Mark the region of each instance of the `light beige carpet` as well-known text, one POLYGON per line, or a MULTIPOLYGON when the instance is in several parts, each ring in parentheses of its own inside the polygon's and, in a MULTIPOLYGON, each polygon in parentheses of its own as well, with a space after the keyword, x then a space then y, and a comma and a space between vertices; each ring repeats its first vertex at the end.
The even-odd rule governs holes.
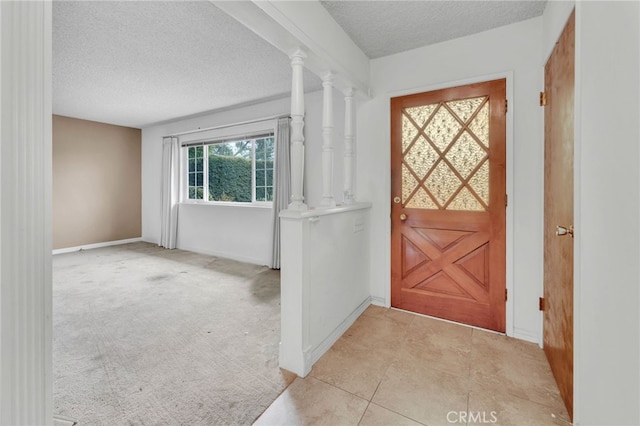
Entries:
POLYGON ((280 310, 279 272, 263 267, 177 250, 165 250, 147 242, 58 255, 53 257, 53 324, 54 414, 77 420, 79 425, 190 425, 251 424, 276 398, 293 379, 293 374, 278 369, 278 353, 280 310))

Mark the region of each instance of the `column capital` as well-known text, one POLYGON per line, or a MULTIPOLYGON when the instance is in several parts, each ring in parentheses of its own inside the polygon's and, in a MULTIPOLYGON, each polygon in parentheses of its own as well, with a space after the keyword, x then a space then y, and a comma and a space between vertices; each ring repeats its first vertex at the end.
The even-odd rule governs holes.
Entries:
POLYGON ((354 97, 355 93, 355 89, 351 87, 350 88, 344 89, 343 94, 345 98, 350 98, 354 97))
POLYGON ((303 65, 304 63, 304 59, 306 59, 307 55, 305 51, 301 49, 297 49, 289 56, 292 65, 296 64, 297 65, 303 65))

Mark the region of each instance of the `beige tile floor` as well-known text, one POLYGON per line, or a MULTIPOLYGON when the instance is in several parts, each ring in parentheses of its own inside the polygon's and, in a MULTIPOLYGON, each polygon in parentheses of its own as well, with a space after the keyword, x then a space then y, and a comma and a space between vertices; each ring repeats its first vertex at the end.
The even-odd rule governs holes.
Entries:
POLYGON ((255 424, 260 426, 271 425, 457 425, 464 424, 529 425, 569 425, 569 418, 543 352, 537 345, 496 334, 399 311, 371 306, 318 362, 306 378, 297 378, 262 415, 255 424))

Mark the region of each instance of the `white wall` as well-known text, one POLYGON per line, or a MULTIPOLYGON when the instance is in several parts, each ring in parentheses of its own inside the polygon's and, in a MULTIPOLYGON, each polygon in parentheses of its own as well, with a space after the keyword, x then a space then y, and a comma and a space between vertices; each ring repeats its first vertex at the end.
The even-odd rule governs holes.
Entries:
MULTIPOLYGON (((309 342, 315 348, 321 345, 328 336, 365 301, 369 301, 369 258, 367 250, 369 243, 369 210, 365 209, 317 217, 317 221, 309 224, 308 244, 309 292, 310 301, 309 310, 310 327, 309 342)), ((329 349, 328 345, 323 351, 329 349)))
MULTIPOLYGON (((179 248, 268 266, 271 262, 273 223, 273 211, 269 208, 254 208, 246 206, 221 206, 180 204, 177 247, 179 248)), ((286 98, 155 126, 142 129, 142 237, 144 241, 158 243, 160 233, 162 137, 166 135, 204 128, 243 122, 290 112, 290 99, 286 98)), ((322 141, 322 92, 305 94, 305 200, 312 207, 320 204, 322 193, 321 161, 322 141)), ((334 185, 337 202, 341 202, 342 184, 342 166, 344 114, 344 102, 341 93, 334 92, 335 156, 335 172, 334 185)))
POLYGON ((512 172, 513 178, 506 183, 509 197, 507 240, 507 285, 511 287, 507 318, 507 332, 511 335, 536 342, 541 339, 541 325, 537 302, 542 290, 542 229, 543 171, 542 116, 538 102, 538 93, 543 83, 539 69, 541 45, 541 18, 536 18, 478 34, 374 60, 371 62, 373 99, 361 105, 358 111, 358 183, 360 199, 372 200, 371 271, 371 293, 375 302, 389 305, 390 301, 390 200, 389 97, 511 75, 507 82, 510 115, 507 124, 507 144, 508 180, 512 172))
POLYGON ((640 63, 640 8, 638 2, 577 2, 576 7, 576 166, 576 264, 575 363, 574 367, 575 395, 575 424, 590 425, 614 424, 619 425, 640 425, 640 319, 639 315, 640 279, 639 261, 640 253, 640 178, 639 171, 640 63))
POLYGON ((196 204, 182 203, 179 207, 177 248, 210 255, 261 265, 271 265, 273 222, 273 209, 265 207, 233 206, 215 206, 196 204))
MULTIPOLYGON (((575 1, 553 1, 547 2, 542 18, 543 22, 542 43, 541 72, 544 72, 544 67, 552 51, 564 28, 569 17, 575 6, 575 1)), ((543 75, 544 82, 544 74, 543 75)))
POLYGON ((357 203, 349 206, 315 210, 301 211, 286 210, 282 214, 282 218, 281 327, 280 366, 303 377, 309 373, 313 365, 352 324, 355 320, 370 304, 369 289, 369 251, 369 203, 357 203))

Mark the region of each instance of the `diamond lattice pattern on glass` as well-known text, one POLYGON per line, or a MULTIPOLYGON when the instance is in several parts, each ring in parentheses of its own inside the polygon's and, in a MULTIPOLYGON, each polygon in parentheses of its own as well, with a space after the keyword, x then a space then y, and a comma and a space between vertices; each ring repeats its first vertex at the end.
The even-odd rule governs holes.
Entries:
POLYGON ((407 166, 413 170, 420 179, 423 179, 428 173, 432 167, 439 158, 439 154, 433 148, 425 138, 421 135, 404 157, 404 160, 407 166))
POLYGON ((488 158, 489 136, 489 105, 487 97, 476 97, 408 108, 404 109, 402 125, 403 168, 402 173, 402 202, 405 207, 411 208, 477 211, 487 210, 489 198, 489 162, 488 158))
POLYGON ((473 98, 453 101, 447 102, 447 106, 452 109, 455 114, 464 122, 466 123, 468 120, 483 102, 485 98, 483 97, 479 97, 477 98, 473 98))

